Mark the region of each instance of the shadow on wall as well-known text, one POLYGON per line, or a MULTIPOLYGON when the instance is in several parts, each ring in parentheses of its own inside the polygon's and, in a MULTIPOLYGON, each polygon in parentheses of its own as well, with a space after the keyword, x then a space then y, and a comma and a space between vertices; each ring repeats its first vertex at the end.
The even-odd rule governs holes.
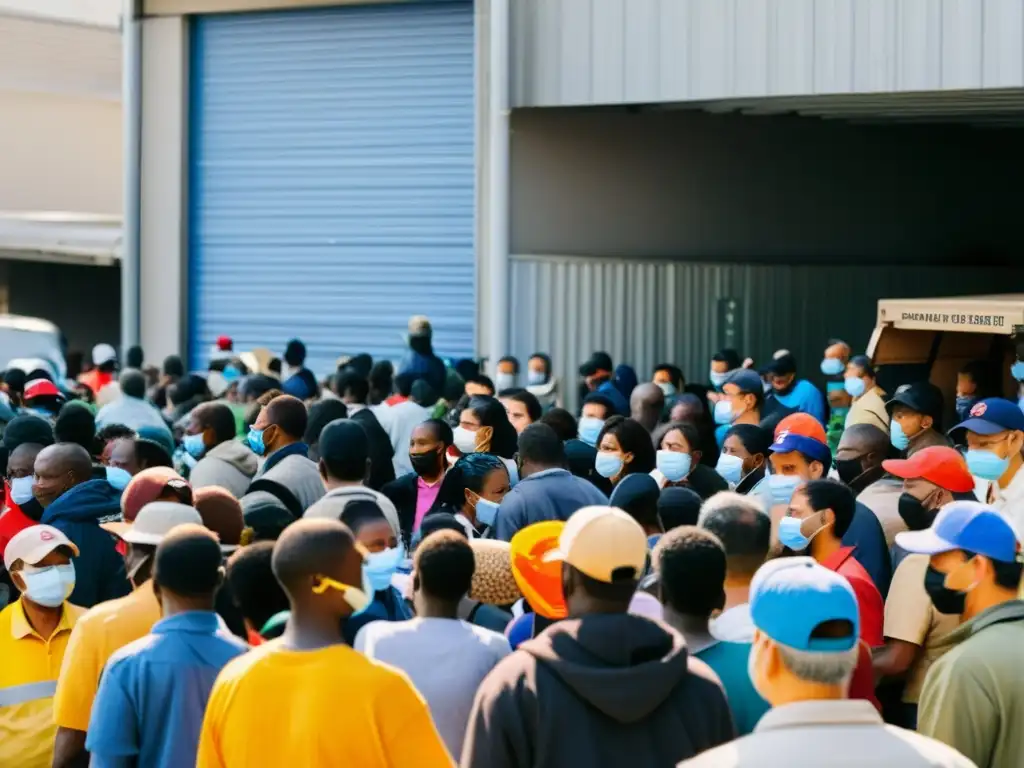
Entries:
POLYGON ((120 333, 120 266, 85 266, 10 260, 6 262, 9 313, 38 317, 54 322, 64 333, 68 342, 68 349, 87 353, 96 343, 105 342, 118 346, 120 333))

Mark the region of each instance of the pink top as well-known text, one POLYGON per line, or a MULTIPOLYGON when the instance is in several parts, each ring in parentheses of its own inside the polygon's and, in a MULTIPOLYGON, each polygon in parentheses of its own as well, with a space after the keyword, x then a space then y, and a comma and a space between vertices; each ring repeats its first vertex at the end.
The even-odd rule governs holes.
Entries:
POLYGON ((422 477, 417 477, 417 499, 413 530, 414 532, 418 530, 425 515, 433 505, 439 492, 441 484, 441 480, 439 480, 432 485, 426 483, 422 477))

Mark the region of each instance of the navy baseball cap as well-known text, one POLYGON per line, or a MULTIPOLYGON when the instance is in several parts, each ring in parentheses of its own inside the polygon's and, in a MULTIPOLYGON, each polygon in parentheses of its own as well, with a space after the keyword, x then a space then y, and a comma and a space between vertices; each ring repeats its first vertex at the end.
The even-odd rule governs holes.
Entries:
POLYGON ((789 557, 770 561, 759 569, 752 580, 749 596, 750 611, 754 626, 774 641, 795 650, 819 652, 845 652, 857 647, 859 635, 859 614, 856 596, 849 582, 841 575, 820 565, 810 557, 789 557), (846 637, 814 637, 814 632, 820 625, 833 621, 850 622, 851 630, 846 637))
POLYGON ((1019 545, 1015 531, 1009 521, 993 508, 981 503, 972 501, 955 501, 946 505, 939 511, 930 528, 920 531, 907 531, 896 534, 896 543, 907 551, 918 554, 933 555, 955 550, 963 550, 981 555, 1002 562, 1017 562, 1019 558, 1019 545))
POLYGON ((1024 431, 1024 415, 1017 403, 1001 398, 989 398, 974 404, 970 410, 968 419, 953 427, 950 432, 960 429, 965 429, 981 435, 991 435, 1011 430, 1024 431))
POLYGON ((729 373, 723 383, 723 387, 726 384, 732 384, 738 387, 740 393, 745 394, 756 394, 761 395, 763 392, 763 381, 760 375, 754 370, 745 368, 739 368, 729 373))

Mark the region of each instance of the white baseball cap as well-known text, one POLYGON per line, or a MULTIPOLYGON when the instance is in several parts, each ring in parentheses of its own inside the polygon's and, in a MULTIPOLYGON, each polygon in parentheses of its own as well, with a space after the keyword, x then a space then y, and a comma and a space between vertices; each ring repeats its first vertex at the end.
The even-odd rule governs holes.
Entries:
POLYGON ((117 536, 127 543, 154 546, 159 545, 169 532, 180 525, 189 524, 204 525, 201 517, 195 508, 178 502, 156 501, 143 506, 133 523, 115 522, 101 524, 101 528, 117 536))
POLYGON ((4 552, 4 566, 9 572, 12 566, 17 560, 29 565, 35 565, 56 549, 62 546, 69 548, 75 557, 79 555, 78 547, 60 530, 51 526, 39 524, 23 529, 10 539, 4 552))
POLYGON ((108 362, 117 360, 117 353, 113 346, 106 343, 101 343, 94 346, 92 352, 92 361, 96 367, 108 362))

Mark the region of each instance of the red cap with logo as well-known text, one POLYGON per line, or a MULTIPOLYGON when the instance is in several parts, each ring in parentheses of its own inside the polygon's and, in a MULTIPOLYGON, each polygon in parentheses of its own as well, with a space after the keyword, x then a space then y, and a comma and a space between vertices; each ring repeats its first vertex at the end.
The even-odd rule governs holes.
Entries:
POLYGON ((909 459, 884 460, 881 465, 886 472, 904 480, 923 479, 951 492, 964 493, 974 490, 975 482, 962 455, 954 448, 943 446, 931 446, 915 452, 909 459))

